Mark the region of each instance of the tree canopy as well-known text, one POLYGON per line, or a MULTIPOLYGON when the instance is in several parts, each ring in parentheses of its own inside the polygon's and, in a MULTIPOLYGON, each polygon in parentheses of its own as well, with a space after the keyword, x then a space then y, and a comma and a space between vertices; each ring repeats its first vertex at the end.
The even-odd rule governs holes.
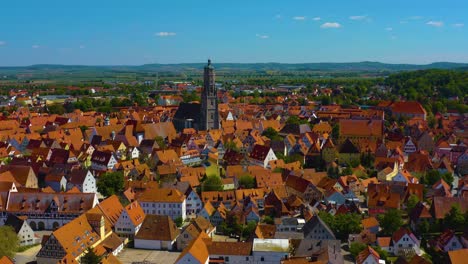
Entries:
POLYGON ((215 175, 211 175, 206 177, 202 184, 202 191, 222 191, 223 189, 223 184, 221 178, 215 175))
POLYGON ((239 178, 239 186, 245 189, 248 189, 255 188, 256 184, 255 183, 255 178, 249 175, 244 175, 239 178))
POLYGON ((386 235, 391 235, 395 232, 404 224, 402 218, 402 214, 400 210, 394 209, 389 209, 385 214, 381 215, 379 215, 379 222, 382 229, 382 233, 386 235))
POLYGON ((119 171, 115 172, 109 172, 105 173, 99 177, 97 184, 98 192, 102 194, 103 196, 107 197, 112 195, 121 193, 123 191, 124 187, 124 179, 123 172, 119 171))
POLYGON ((17 235, 12 227, 4 225, 0 227, 0 257, 7 256, 11 258, 12 257, 13 257, 18 248, 19 244, 19 240, 17 235))
POLYGON ((355 213, 346 214, 342 214, 332 215, 326 212, 322 211, 318 213, 321 219, 327 224, 334 233, 337 238, 342 239, 348 239, 349 234, 353 234, 360 233, 362 230, 361 220, 361 216, 355 213))
POLYGON ((101 263, 102 259, 102 256, 98 256, 92 248, 88 248, 86 251, 86 252, 81 258, 81 263, 86 264, 97 264, 101 263))

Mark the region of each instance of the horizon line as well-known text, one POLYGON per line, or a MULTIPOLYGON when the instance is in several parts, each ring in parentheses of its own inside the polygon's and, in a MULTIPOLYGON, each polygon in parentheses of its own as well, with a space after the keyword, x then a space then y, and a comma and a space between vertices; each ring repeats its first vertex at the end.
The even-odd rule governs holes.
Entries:
MULTIPOLYGON (((468 64, 468 62, 439 61, 435 61, 427 63, 408 63, 402 62, 398 63, 392 62, 375 61, 367 60, 362 61, 336 62, 329 61, 331 62, 273 62, 275 61, 267 62, 215 62, 212 64, 278 64, 287 64, 291 65, 306 64, 341 64, 376 63, 392 65, 404 65, 421 66, 425 66, 433 64, 443 63, 458 64, 468 64)), ((133 64, 61 64, 45 63, 41 63, 26 65, 19 65, 15 66, 7 65, 0 65, 0 68, 20 68, 40 66, 63 66, 67 67, 71 66, 92 67, 135 67, 149 65, 171 65, 194 64, 203 64, 206 62, 187 62, 167 63, 163 63, 153 62, 155 63, 133 64)))

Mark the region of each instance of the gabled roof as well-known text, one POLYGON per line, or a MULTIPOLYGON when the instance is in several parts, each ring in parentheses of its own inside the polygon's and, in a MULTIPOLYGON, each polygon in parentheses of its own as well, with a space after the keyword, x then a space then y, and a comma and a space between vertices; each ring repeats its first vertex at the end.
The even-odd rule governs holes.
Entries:
POLYGON ((351 119, 340 119, 339 124, 339 132, 340 136, 355 136, 368 137, 372 136, 377 137, 381 137, 383 134, 383 120, 373 120, 351 119))
POLYGON ((395 243, 396 242, 400 241, 401 239, 404 235, 408 235, 409 237, 413 239, 413 241, 417 243, 418 241, 417 239, 412 232, 408 228, 402 227, 401 228, 394 233, 393 232, 392 239, 395 243))
POLYGON ((101 202, 96 206, 102 213, 111 224, 113 227, 119 218, 121 214, 124 209, 117 196, 116 195, 112 195, 106 199, 101 202))
POLYGON ((255 236, 258 238, 264 238, 262 239, 270 238, 274 238, 276 231, 276 225, 262 224, 258 224, 255 230, 255 236))
POLYGON ((253 243, 251 242, 217 242, 213 241, 213 242, 207 244, 209 254, 211 255, 234 256, 249 256, 251 255, 253 243))
POLYGON ((409 216, 411 220, 416 221, 420 219, 428 219, 432 218, 431 214, 430 214, 429 210, 423 203, 419 201, 410 213, 409 216))
POLYGON ((216 210, 213 206, 210 201, 206 201, 205 203, 204 201, 204 208, 208 215, 211 216, 216 210))
POLYGON ((187 255, 189 255, 192 257, 201 264, 206 263, 209 258, 209 254, 207 244, 206 246, 205 240, 209 240, 209 238, 207 234, 203 232, 201 232, 198 236, 197 238, 193 239, 191 243, 182 251, 175 263, 177 263, 187 255))
POLYGON ((393 113, 416 114, 426 114, 426 112, 422 105, 418 102, 414 101, 396 101, 398 102, 393 102, 390 107, 391 107, 393 113))
MULTIPOLYGON (((102 239, 99 232, 93 227, 92 223, 100 223, 103 215, 99 213, 85 213, 56 230, 51 234, 46 243, 47 243, 54 238, 58 241, 58 245, 65 254, 70 254, 76 258, 84 252, 88 247, 88 245, 93 244, 102 239)), ((47 256, 48 249, 46 247, 42 247, 37 256, 47 256)), ((105 230, 105 235, 112 231, 108 221, 104 220, 105 230)))
POLYGON ((4 225, 11 226, 15 231, 18 235, 18 233, 21 229, 21 228, 25 222, 25 220, 12 214, 9 214, 4 224, 4 225))
POLYGON ((0 264, 14 264, 13 260, 11 259, 7 256, 4 256, 0 258, 0 264))
POLYGON ((339 152, 341 153, 348 154, 359 154, 360 152, 358 148, 348 139, 346 139, 344 143, 340 146, 339 152))
POLYGON ((124 209, 127 213, 129 218, 132 222, 134 226, 137 226, 141 224, 145 218, 145 214, 142 208, 138 202, 139 201, 134 201, 127 205, 124 209))
POLYGON ((362 219, 361 221, 362 225, 365 229, 374 227, 379 226, 379 223, 375 217, 370 217, 368 218, 362 219))
POLYGON ((141 202, 163 202, 165 203, 170 202, 177 203, 181 203, 185 200, 185 196, 176 189, 167 189, 161 188, 156 190, 150 189, 145 190, 138 199, 141 202))
POLYGON ((365 263, 365 262, 370 255, 377 263, 380 259, 380 255, 372 248, 373 247, 367 246, 368 247, 361 252, 359 254, 356 258, 356 262, 357 264, 361 264, 365 263))
POLYGON ((328 226, 318 215, 314 215, 310 220, 306 222, 302 229, 304 234, 304 237, 308 237, 308 234, 314 230, 316 226, 321 226, 327 231, 328 235, 334 239, 335 239, 335 235, 334 234, 328 226))
POLYGON ((465 213, 468 209, 468 197, 434 197, 433 200, 430 210, 431 214, 437 219, 441 219, 444 218, 447 213, 451 210, 451 206, 455 204, 459 205, 462 212, 463 213, 465 213))
POLYGON ((135 237, 135 239, 150 240, 174 241, 180 233, 176 225, 170 217, 165 215, 147 215, 139 231, 135 237))
POLYGON ((448 253, 450 260, 451 264, 465 264, 468 256, 468 249, 459 249, 461 250, 449 251, 448 253))
POLYGON ((253 148, 250 154, 250 158, 261 161, 264 161, 266 158, 270 150, 270 147, 256 144, 253 148))

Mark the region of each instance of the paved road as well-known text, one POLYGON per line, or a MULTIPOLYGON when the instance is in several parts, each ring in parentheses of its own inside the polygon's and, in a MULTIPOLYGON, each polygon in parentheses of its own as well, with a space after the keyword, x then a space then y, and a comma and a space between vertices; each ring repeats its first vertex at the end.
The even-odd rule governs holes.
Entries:
POLYGON ((146 250, 129 248, 125 248, 117 257, 122 263, 127 264, 137 263, 154 264, 160 264, 158 263, 165 264, 174 263, 179 256, 180 252, 173 252, 154 250, 146 250))
POLYGON ((20 264, 29 263, 27 262, 35 261, 37 253, 38 253, 41 248, 41 245, 37 245, 37 246, 30 248, 27 250, 23 252, 17 253, 15 256, 16 263, 22 263, 20 264))

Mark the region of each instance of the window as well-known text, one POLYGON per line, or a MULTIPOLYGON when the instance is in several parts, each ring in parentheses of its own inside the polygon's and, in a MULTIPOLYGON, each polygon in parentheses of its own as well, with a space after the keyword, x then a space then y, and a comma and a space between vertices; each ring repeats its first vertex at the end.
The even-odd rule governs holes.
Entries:
POLYGON ((260 261, 264 261, 264 257, 262 256, 260 261))
POLYGON ((229 262, 229 257, 225 257, 225 261, 228 262, 229 262))

